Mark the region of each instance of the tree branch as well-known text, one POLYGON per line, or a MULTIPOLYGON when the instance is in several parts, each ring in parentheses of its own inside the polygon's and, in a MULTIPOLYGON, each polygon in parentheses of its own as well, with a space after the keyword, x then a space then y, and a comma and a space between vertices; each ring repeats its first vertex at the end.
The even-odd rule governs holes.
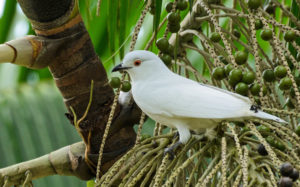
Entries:
POLYGON ((4 180, 8 180, 6 184, 7 186, 14 185, 22 185, 22 183, 25 179, 25 173, 29 171, 32 175, 32 180, 47 176, 59 174, 58 175, 76 176, 81 179, 86 180, 90 179, 93 175, 93 174, 89 172, 89 169, 84 160, 85 146, 83 142, 79 142, 65 147, 38 158, 7 167, 0 170, 0 186, 4 185, 4 180))

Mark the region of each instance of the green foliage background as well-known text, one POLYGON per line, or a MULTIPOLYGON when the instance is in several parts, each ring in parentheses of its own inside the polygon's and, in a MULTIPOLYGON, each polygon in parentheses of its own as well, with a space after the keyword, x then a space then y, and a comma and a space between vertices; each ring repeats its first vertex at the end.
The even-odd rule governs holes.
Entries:
MULTIPOLYGON (((0 168, 4 167, 41 156, 50 152, 78 141, 80 140, 75 129, 72 127, 64 116, 66 110, 59 94, 54 85, 46 82, 42 82, 34 86, 21 85, 21 86, 15 89, 6 89, 1 91, 0 96, 0 158, 0 168)), ((38 186, 83 186, 85 183, 74 177, 66 177, 53 176, 33 181, 34 184, 38 186)))

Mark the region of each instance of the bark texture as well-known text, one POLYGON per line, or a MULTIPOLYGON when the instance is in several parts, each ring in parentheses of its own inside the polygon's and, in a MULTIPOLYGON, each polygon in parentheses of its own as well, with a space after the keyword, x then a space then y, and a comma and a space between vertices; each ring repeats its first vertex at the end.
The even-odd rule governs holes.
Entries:
POLYGON ((72 2, 72 0, 57 1, 58 0, 36 0, 32 1, 24 0, 19 0, 20 5, 21 5, 24 12, 28 18, 39 22, 49 22, 59 18, 67 12, 70 8, 70 6, 72 2))

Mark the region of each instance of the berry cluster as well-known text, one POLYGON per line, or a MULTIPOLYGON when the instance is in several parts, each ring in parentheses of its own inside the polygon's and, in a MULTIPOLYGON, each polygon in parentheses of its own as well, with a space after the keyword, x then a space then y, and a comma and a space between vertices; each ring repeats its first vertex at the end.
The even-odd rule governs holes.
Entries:
MULTIPOLYGON (((275 115, 287 121, 286 125, 274 122, 255 119, 248 119, 244 122, 229 122, 224 126, 219 127, 218 132, 221 135, 216 138, 217 145, 208 148, 210 154, 204 157, 218 159, 215 155, 219 154, 221 137, 225 136, 227 143, 227 153, 234 149, 234 153, 228 160, 232 162, 227 165, 222 164, 222 170, 218 167, 217 160, 211 171, 203 170, 207 165, 203 166, 199 163, 192 167, 200 167, 194 171, 206 172, 207 176, 197 180, 199 184, 208 184, 214 179, 219 180, 220 172, 237 171, 228 179, 228 184, 241 184, 233 180, 239 176, 238 165, 243 173, 243 185, 252 182, 252 186, 264 186, 268 181, 268 186, 275 186, 278 180, 278 186, 287 186, 298 185, 299 156, 300 126, 299 122, 300 98, 300 49, 299 45, 300 23, 296 17, 292 15, 290 8, 286 7, 286 2, 254 0, 236 1, 233 7, 226 6, 219 0, 205 0, 197 1, 177 0, 166 4, 165 10, 167 14, 157 31, 152 37, 147 46, 152 46, 155 37, 159 36, 155 43, 159 52, 159 56, 166 65, 178 73, 190 78, 230 90, 250 98, 255 106, 262 110, 275 115), (292 172, 281 171, 281 176, 276 170, 284 162, 293 163, 292 172), (202 56, 198 60, 188 55, 192 52, 202 56), (256 174, 264 164, 268 171, 256 174), (287 19, 294 24, 295 28, 281 20, 287 19), (160 31, 165 25, 167 22, 165 31, 160 31), (233 130, 228 127, 234 124, 233 130), (191 6, 188 2, 194 2, 191 6)), ((112 79, 111 84, 115 89, 122 83, 118 79, 114 85, 112 79)), ((153 15, 157 12, 153 3, 150 10, 153 15)), ((226 175, 222 175, 222 182, 226 181, 226 175)), ((162 130, 162 126, 157 124, 156 128, 162 130)), ((177 174, 171 173, 167 176, 174 176, 177 174)), ((181 163, 177 163, 176 166, 181 167, 181 163)), ((280 167, 285 168, 286 163, 280 167)), ((201 149, 197 147, 196 152, 201 149)), ((189 185, 193 182, 189 180, 189 185)))
POLYGON ((281 187, 291 187, 293 186, 293 182, 297 180, 299 177, 299 171, 294 168, 293 167, 290 163, 285 163, 281 165, 280 170, 281 175, 282 175, 279 181, 278 182, 278 186, 281 187))
POLYGON ((110 86, 113 88, 118 88, 121 86, 121 87, 121 89, 123 92, 127 92, 131 90, 131 83, 128 81, 123 81, 122 83, 122 87, 121 84, 121 81, 119 77, 112 77, 110 81, 110 86))

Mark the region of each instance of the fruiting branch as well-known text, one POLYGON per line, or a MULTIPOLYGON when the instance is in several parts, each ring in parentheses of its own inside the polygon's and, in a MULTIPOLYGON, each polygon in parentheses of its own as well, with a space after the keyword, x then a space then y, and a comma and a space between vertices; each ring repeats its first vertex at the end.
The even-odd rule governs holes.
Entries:
MULTIPOLYGON (((251 119, 245 122, 227 122, 216 129, 218 134, 213 141, 214 144, 205 151, 208 154, 198 155, 210 141, 206 140, 194 144, 190 142, 176 153, 175 161, 169 161, 166 156, 156 154, 149 158, 141 156, 142 152, 139 148, 150 146, 156 146, 145 141, 133 149, 139 157, 127 155, 121 159, 122 163, 138 161, 142 158, 146 161, 135 163, 136 172, 130 167, 122 167, 119 163, 110 170, 107 175, 103 176, 100 181, 110 181, 109 185, 122 185, 136 183, 158 186, 170 186, 185 183, 192 186, 204 186, 209 184, 213 186, 224 184, 235 186, 244 185, 273 185, 278 182, 283 183, 292 179, 279 174, 278 170, 282 163, 290 162, 295 169, 299 169, 299 143, 300 126, 298 124, 298 110, 299 102, 293 98, 298 98, 299 86, 299 67, 295 55, 290 52, 287 46, 289 42, 300 53, 298 45, 295 41, 300 35, 299 30, 283 24, 268 12, 264 11, 259 1, 234 1, 234 8, 224 6, 217 0, 202 1, 198 0, 193 5, 192 10, 183 20, 178 29, 178 22, 181 18, 179 13, 181 10, 176 5, 183 1, 179 0, 167 4, 166 9, 169 13, 167 17, 168 24, 163 36, 157 40, 156 45, 159 50, 159 55, 166 65, 176 72, 186 77, 193 76, 197 80, 201 80, 249 97, 255 104, 263 106, 263 110, 272 113, 276 113, 289 122, 286 126, 273 122, 251 119), (194 50, 202 56, 205 64, 211 74, 210 80, 206 81, 196 70, 198 62, 191 63, 187 54, 189 50, 194 50), (261 45, 263 39, 272 50, 272 55, 267 54, 261 45), (230 25, 220 25, 219 20, 222 16, 230 21, 230 25), (293 107, 290 103, 283 104, 282 98, 287 98, 298 105, 293 107), (279 40, 280 31, 285 33, 284 41, 279 40), (151 182, 145 170, 153 174, 151 182), (116 179, 125 174, 120 183, 116 179), (145 167, 150 161, 154 167, 145 167), (113 174, 117 176, 113 181, 110 180, 113 174), (226 144, 222 141, 220 137, 226 138, 226 144), (168 39, 168 32, 174 33, 168 39), (249 57, 254 57, 254 61, 250 62, 249 57), (157 161, 150 160, 156 155, 157 161), (235 9, 239 3, 241 10, 235 9), (226 171, 233 171, 232 173, 225 175, 226 171), (131 177, 134 172, 139 177, 131 177), (211 161, 203 163, 207 158, 211 161), (278 31, 273 29, 278 26, 278 31), (197 177, 193 176, 196 171, 197 177), (257 34, 259 29, 261 34, 257 34)), ((156 125, 154 134, 158 134, 158 125, 156 125)), ((296 22, 293 16, 288 16, 291 21, 296 22)), ((282 14, 286 11, 279 5, 282 14)))

